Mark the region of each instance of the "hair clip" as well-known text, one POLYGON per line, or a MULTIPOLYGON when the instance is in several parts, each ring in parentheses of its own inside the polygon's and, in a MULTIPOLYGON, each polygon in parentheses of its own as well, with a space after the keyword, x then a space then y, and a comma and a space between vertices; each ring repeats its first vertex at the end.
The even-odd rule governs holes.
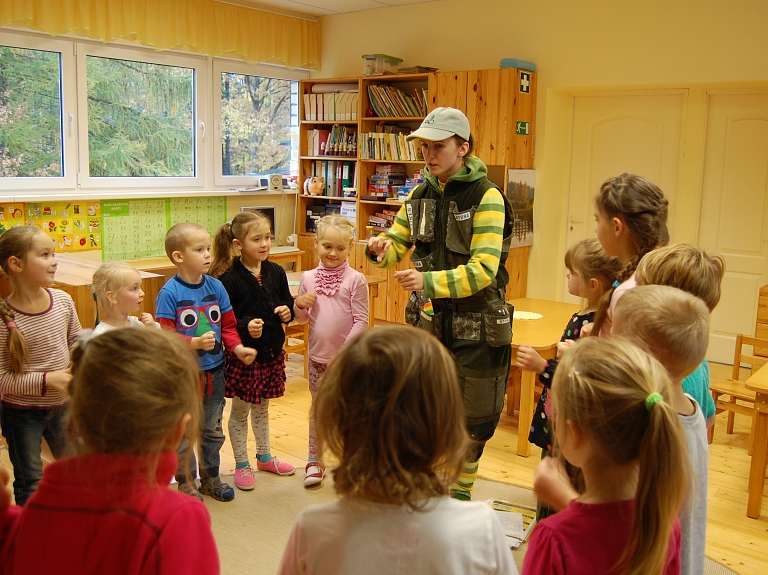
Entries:
POLYGON ((657 392, 649 394, 645 400, 645 407, 648 412, 652 410, 656 403, 663 401, 663 396, 657 392))
POLYGON ((6 323, 6 326, 9 331, 10 331, 14 329, 17 329, 17 326, 15 322, 14 321, 10 321, 6 323))
POLYGON ((619 281, 617 280, 615 280, 612 285, 613 288, 616 288, 620 286, 621 285, 619 281))

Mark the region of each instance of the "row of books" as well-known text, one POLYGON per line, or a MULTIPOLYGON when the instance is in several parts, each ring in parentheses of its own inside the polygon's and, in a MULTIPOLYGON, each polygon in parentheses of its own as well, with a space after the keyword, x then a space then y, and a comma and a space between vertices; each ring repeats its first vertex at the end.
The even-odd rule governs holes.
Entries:
POLYGON ((326 160, 317 160, 313 163, 311 176, 322 177, 325 179, 325 190, 324 195, 328 197, 343 197, 345 188, 357 187, 357 177, 354 161, 326 160))
POLYGON ((357 120, 357 114, 359 99, 358 93, 345 92, 345 93, 311 94, 304 94, 304 120, 309 121, 342 121, 357 120))
POLYGON ((422 117, 427 115, 427 89, 415 88, 410 96, 398 88, 386 84, 379 85, 373 84, 368 86, 369 99, 373 110, 378 117, 422 117))
POLYGON ((359 136, 358 146, 360 159, 365 159, 399 161, 419 161, 423 160, 420 147, 415 140, 406 141, 404 133, 384 133, 375 132, 371 133, 361 133, 359 136))
POLYGON ((370 216, 369 215, 367 226, 373 229, 374 232, 378 233, 386 231, 391 227, 397 214, 397 210, 389 209, 383 209, 370 216))
POLYGON ((331 130, 317 129, 310 129, 306 131, 308 156, 320 156, 324 155, 333 156, 342 156, 357 157, 357 144, 356 131, 351 128, 338 125, 334 125, 331 130))

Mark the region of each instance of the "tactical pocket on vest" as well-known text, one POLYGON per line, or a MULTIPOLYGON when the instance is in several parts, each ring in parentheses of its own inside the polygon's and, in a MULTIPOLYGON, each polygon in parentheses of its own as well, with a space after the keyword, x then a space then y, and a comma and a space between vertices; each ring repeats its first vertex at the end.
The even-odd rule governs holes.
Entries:
POLYGON ((451 201, 449 205, 449 211, 447 220, 446 243, 448 249, 454 252, 466 255, 470 254, 470 249, 472 236, 473 220, 475 212, 475 208, 460 212, 456 211, 456 203, 451 201))
POLYGON ((415 269, 420 272, 425 272, 434 271, 435 267, 434 263, 435 261, 433 254, 429 253, 425 258, 419 258, 411 257, 411 261, 415 269))
POLYGON ((463 394, 464 399, 465 417, 469 420, 491 417, 502 412, 503 407, 507 380, 502 376, 480 377, 473 377, 462 375, 459 368, 459 381, 463 394))
POLYGON ((481 327, 483 314, 479 312, 453 312, 452 321, 452 334, 454 339, 459 339, 476 341, 480 341, 481 337, 481 327))
POLYGON ((417 200, 408 200, 403 203, 405 203, 406 213, 408 221, 411 240, 415 239, 418 233, 418 227, 420 219, 420 212, 421 200, 415 199, 417 200))
POLYGON ((500 347, 510 345, 512 340, 512 316, 505 301, 490 302, 488 309, 484 314, 486 337, 486 341, 490 347, 500 347))
POLYGON ((428 243, 434 241, 435 218, 436 212, 436 201, 431 199, 422 199, 421 202, 419 220, 417 233, 415 237, 417 240, 428 243))

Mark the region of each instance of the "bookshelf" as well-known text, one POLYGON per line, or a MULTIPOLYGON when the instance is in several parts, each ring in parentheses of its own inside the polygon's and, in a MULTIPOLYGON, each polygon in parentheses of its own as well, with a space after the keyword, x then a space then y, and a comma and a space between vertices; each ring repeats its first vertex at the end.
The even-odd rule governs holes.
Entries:
MULTIPOLYGON (((476 144, 475 154, 490 166, 496 166, 498 173, 506 174, 506 168, 532 168, 535 125, 536 73, 527 73, 527 93, 520 92, 521 71, 515 69, 491 70, 314 79, 300 81, 300 119, 299 177, 300 193, 307 178, 330 171, 335 187, 326 180, 326 190, 323 196, 298 195, 298 247, 303 250, 302 269, 313 269, 318 261, 314 241, 314 233, 308 225, 308 211, 319 215, 329 209, 354 210, 358 242, 350 256, 350 265, 365 274, 387 277, 387 283, 373 305, 375 318, 402 323, 407 296, 392 275, 396 270, 409 268, 409 262, 404 260, 395 269, 381 270, 369 264, 364 257, 366 226, 371 218, 385 211, 397 211, 402 204, 392 197, 384 201, 364 200, 372 176, 382 164, 402 167, 408 178, 425 165, 418 149, 408 149, 404 136, 417 129, 428 112, 441 105, 461 109, 468 116, 476 144), (343 96, 329 104, 337 119, 312 116, 311 96, 316 92, 323 92, 338 84, 357 87, 357 100, 353 118, 343 96), (355 153, 342 155, 331 146, 329 154, 308 137, 316 131, 329 140, 334 129, 356 134, 355 153), (521 121, 525 123, 526 133, 521 135, 515 128, 521 121), (354 189, 355 197, 344 197, 344 187, 354 189)), ((512 249, 507 261, 510 277, 507 293, 508 300, 525 296, 529 247, 512 249)), ((497 185, 506 193, 506 181, 497 181, 497 185)))

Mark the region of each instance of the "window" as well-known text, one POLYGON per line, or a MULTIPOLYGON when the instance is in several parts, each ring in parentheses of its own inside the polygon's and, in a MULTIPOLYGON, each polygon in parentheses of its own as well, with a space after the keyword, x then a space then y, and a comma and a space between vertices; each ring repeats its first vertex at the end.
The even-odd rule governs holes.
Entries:
POLYGON ((214 61, 214 76, 220 83, 215 111, 219 113, 216 123, 219 146, 216 156, 217 170, 216 185, 258 185, 259 177, 276 172, 285 176, 296 175, 298 171, 298 80, 305 75, 267 66, 253 66, 227 61, 214 61))

